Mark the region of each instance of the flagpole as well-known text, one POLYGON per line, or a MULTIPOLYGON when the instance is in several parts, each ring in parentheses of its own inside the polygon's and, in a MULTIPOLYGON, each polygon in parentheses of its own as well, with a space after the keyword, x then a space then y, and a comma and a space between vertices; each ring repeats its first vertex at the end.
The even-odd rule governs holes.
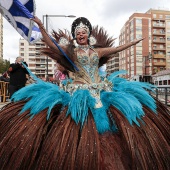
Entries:
MULTIPOLYGON (((48 34, 48 18, 51 17, 65 17, 74 18, 77 16, 71 15, 49 15, 45 14, 47 15, 43 15, 43 24, 45 24, 46 30, 48 34), (45 20, 46 23, 44 23, 45 20), (47 19, 44 19, 45 18, 47 19)), ((53 42, 59 49, 64 55, 67 59, 67 55, 66 57, 65 54, 63 50, 61 48, 55 41, 52 37, 50 37, 53 42)), ((46 79, 48 76, 48 70, 49 72, 48 67, 48 55, 46 58, 46 79)), ((78 69, 74 64, 74 62, 73 64, 71 60, 70 59, 70 63, 74 66, 77 71, 78 71, 78 69)), ((69 58, 68 59, 69 61, 69 58)))

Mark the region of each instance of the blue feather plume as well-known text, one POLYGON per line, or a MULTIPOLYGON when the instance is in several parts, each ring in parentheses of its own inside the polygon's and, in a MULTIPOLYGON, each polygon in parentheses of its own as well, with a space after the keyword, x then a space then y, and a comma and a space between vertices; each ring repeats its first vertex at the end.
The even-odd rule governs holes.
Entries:
POLYGON ((94 108, 95 104, 95 99, 91 96, 89 91, 87 90, 78 90, 74 92, 71 98, 68 108, 67 115, 69 115, 70 114, 72 118, 77 124, 80 123, 82 124, 80 125, 83 125, 87 118, 88 114, 89 108, 94 108))
POLYGON ((40 81, 42 82, 38 82, 38 84, 32 84, 25 87, 16 92, 12 97, 12 99, 14 102, 22 100, 27 100, 29 101, 25 104, 20 113, 22 113, 25 111, 30 109, 30 112, 31 118, 43 110, 47 108, 48 108, 47 116, 47 120, 50 116, 50 113, 52 108, 57 104, 62 104, 63 106, 68 105, 68 104, 70 100, 70 95, 64 91, 60 89, 59 88, 57 85, 51 83, 40 81))
POLYGON ((141 119, 141 116, 144 116, 144 112, 143 111, 142 106, 138 100, 132 95, 127 93, 121 92, 102 92, 101 94, 101 98, 103 105, 107 108, 111 105, 115 106, 118 110, 120 110, 127 119, 132 126, 133 122, 137 124, 139 127, 139 123, 137 119, 141 119))
POLYGON ((48 109, 47 114, 47 119, 49 119, 51 111, 54 106, 61 103, 63 107, 68 105, 68 108, 66 116, 71 115, 72 119, 78 124, 80 123, 82 127, 87 120, 89 110, 91 110, 97 129, 99 133, 103 133, 107 131, 113 131, 117 130, 116 124, 110 117, 109 113, 109 109, 110 105, 112 105, 119 109, 129 122, 132 126, 134 123, 140 126, 139 122, 145 114, 142 108, 142 105, 146 105, 148 107, 156 113, 156 105, 154 100, 149 94, 146 90, 153 90, 154 86, 146 83, 136 82, 131 82, 117 76, 120 74, 124 74, 127 72, 123 71, 116 72, 109 76, 108 80, 113 83, 113 91, 111 92, 101 91, 101 99, 103 107, 95 109, 96 99, 91 96, 89 90, 80 89, 76 91, 70 96, 70 94, 60 89, 57 85, 39 80, 35 83, 27 86, 21 89, 15 93, 12 97, 12 101, 28 100, 20 112, 22 113, 27 110, 30 110, 30 114, 31 118, 45 109, 48 109))

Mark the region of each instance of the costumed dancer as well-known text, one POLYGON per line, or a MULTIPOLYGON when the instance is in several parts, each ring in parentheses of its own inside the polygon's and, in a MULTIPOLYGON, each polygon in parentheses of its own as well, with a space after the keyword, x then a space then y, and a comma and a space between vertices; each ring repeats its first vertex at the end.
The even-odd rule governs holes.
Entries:
POLYGON ((152 89, 152 85, 139 82, 130 82, 125 79, 118 77, 121 72, 111 74, 106 81, 101 81, 97 68, 104 64, 111 57, 116 53, 140 42, 142 39, 131 42, 122 46, 112 47, 113 39, 109 38, 104 30, 97 27, 92 29, 90 22, 86 18, 80 17, 73 22, 71 31, 73 39, 70 34, 52 32, 54 37, 64 51, 79 69, 77 70, 66 60, 60 51, 51 40, 40 20, 36 16, 33 20, 38 24, 45 42, 49 48, 43 49, 43 53, 54 59, 66 69, 74 73, 75 77, 73 83, 66 85, 63 89, 53 84, 39 80, 35 83, 24 88, 15 93, 12 98, 13 102, 4 107, 0 112, 0 161, 1 169, 31 169, 90 170, 94 169, 97 170, 113 170, 160 169, 168 169, 170 166, 170 149, 169 145, 170 141, 169 111, 165 106, 158 101, 154 100, 147 92, 152 89))

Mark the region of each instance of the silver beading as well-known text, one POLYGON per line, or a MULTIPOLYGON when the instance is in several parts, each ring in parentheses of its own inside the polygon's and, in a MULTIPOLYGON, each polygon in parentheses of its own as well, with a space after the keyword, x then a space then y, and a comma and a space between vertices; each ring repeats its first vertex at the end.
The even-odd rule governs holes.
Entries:
POLYGON ((76 32, 80 29, 82 28, 86 30, 88 34, 88 36, 90 32, 88 26, 84 24, 81 22, 80 23, 80 24, 76 26, 74 34, 75 34, 76 37, 76 32))
POLYGON ((89 90, 89 91, 93 98, 94 97, 96 101, 96 102, 95 108, 99 108, 102 107, 102 103, 100 99, 100 93, 102 90, 110 92, 112 91, 113 85, 112 83, 106 80, 100 83, 84 84, 67 84, 67 85, 62 87, 64 91, 65 90, 67 92, 68 92, 72 95, 75 91, 80 89, 89 90))

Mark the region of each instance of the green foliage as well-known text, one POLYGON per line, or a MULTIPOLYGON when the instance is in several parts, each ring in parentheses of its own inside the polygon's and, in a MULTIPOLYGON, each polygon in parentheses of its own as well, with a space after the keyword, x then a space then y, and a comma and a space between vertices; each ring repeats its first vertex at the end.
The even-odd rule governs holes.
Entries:
POLYGON ((5 59, 0 59, 0 73, 3 73, 8 70, 8 69, 10 65, 10 61, 6 60, 7 59, 3 60, 5 59))

